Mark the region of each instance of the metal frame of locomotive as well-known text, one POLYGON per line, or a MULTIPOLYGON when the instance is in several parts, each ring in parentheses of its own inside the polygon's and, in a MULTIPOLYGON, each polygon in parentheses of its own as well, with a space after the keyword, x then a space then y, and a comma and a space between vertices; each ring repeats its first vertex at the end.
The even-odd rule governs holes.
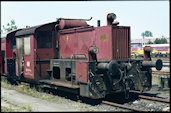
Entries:
POLYGON ((126 26, 118 26, 119 22, 115 21, 116 15, 113 13, 109 13, 107 16, 107 26, 101 26, 95 27, 88 25, 84 19, 66 19, 60 18, 55 22, 50 23, 33 27, 21 29, 14 31, 8 34, 6 40, 6 55, 5 64, 6 68, 5 73, 9 79, 14 81, 17 80, 44 85, 44 86, 57 87, 57 88, 80 94, 82 96, 91 98, 95 99, 104 98, 108 94, 120 92, 128 93, 129 90, 146 91, 151 89, 152 83, 152 74, 151 67, 155 67, 160 71, 162 67, 162 62, 160 59, 156 61, 151 61, 150 54, 150 47, 145 47, 144 52, 144 60, 131 60, 130 57, 130 27, 126 26), (14 43, 16 38, 16 44, 14 43))

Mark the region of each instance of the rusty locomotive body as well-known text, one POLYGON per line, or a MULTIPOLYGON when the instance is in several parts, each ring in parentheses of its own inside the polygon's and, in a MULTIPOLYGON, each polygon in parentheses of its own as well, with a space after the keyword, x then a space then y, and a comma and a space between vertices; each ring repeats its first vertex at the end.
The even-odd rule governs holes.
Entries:
POLYGON ((145 47, 144 51, 144 60, 132 60, 130 57, 130 40, 131 42, 130 27, 128 26, 118 26, 119 22, 115 21, 114 20, 116 16, 113 12, 107 15, 107 26, 100 26, 96 27, 88 25, 85 20, 81 19, 68 19, 60 18, 55 22, 45 24, 33 27, 25 28, 10 32, 6 37, 5 50, 5 62, 2 67, 6 67, 0 70, 5 75, 7 75, 7 78, 12 81, 18 80, 42 85, 47 85, 51 87, 56 87, 79 94, 84 97, 87 97, 95 99, 104 98, 108 94, 120 92, 127 93, 131 90, 134 90, 142 92, 150 89, 152 85, 152 74, 151 67, 155 67, 160 71, 162 67, 162 60, 151 61, 150 55, 150 51, 149 47, 145 47))

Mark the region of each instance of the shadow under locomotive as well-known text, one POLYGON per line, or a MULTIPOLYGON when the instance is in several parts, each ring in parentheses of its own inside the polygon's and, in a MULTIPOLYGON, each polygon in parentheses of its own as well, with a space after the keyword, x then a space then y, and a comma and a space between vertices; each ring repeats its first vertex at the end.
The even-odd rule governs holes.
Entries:
MULTIPOLYGON (((49 87, 44 87, 37 85, 33 85, 35 86, 31 86, 31 88, 34 87, 36 87, 34 88, 38 90, 36 91, 40 91, 40 90, 44 92, 44 93, 51 94, 55 96, 63 97, 63 98, 72 100, 73 101, 78 102, 79 100, 79 102, 92 105, 92 106, 101 104, 103 102, 101 101, 106 101, 122 104, 131 102, 135 102, 134 101, 139 99, 139 97, 138 97, 140 93, 130 92, 129 91, 129 96, 126 100, 125 98, 125 94, 123 93, 119 93, 109 94, 104 97, 106 98, 98 99, 93 99, 85 97, 83 97, 77 94, 75 94, 72 92, 64 91, 64 89, 61 89, 49 87)), ((153 97, 157 97, 159 98, 157 93, 149 94, 151 93, 143 93, 143 95, 153 97)))

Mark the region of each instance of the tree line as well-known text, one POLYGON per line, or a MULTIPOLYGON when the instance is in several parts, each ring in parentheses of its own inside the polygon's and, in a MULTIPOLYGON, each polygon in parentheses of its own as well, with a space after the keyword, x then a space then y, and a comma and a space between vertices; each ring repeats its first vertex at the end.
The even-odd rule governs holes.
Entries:
MULTIPOLYGON (((163 36, 160 38, 156 38, 154 42, 153 43, 150 39, 147 43, 148 44, 164 44, 168 43, 166 38, 163 36)), ((153 36, 151 31, 146 30, 146 31, 141 34, 141 35, 144 41, 145 37, 152 37, 153 36)))
POLYGON ((8 32, 18 29, 18 28, 15 24, 15 20, 12 19, 9 23, 7 23, 5 27, 3 24, 3 29, 1 29, 0 34, 4 32, 8 32))

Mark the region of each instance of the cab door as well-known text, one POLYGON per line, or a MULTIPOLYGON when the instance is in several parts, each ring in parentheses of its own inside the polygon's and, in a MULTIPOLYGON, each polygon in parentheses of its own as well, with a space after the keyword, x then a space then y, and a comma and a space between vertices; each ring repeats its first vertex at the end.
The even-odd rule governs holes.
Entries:
POLYGON ((34 79, 34 66, 35 68, 34 63, 34 37, 32 35, 29 37, 24 37, 24 52, 23 56, 24 60, 24 76, 25 78, 29 78, 34 79))
POLYGON ((16 75, 20 77, 23 76, 23 56, 24 48, 23 50, 24 47, 23 38, 16 38, 16 54, 17 52, 16 57, 16 75))
POLYGON ((29 78, 34 79, 34 40, 33 35, 29 35, 31 36, 26 36, 18 38, 17 39, 17 67, 18 72, 17 72, 19 76, 23 76, 25 78, 29 78))

